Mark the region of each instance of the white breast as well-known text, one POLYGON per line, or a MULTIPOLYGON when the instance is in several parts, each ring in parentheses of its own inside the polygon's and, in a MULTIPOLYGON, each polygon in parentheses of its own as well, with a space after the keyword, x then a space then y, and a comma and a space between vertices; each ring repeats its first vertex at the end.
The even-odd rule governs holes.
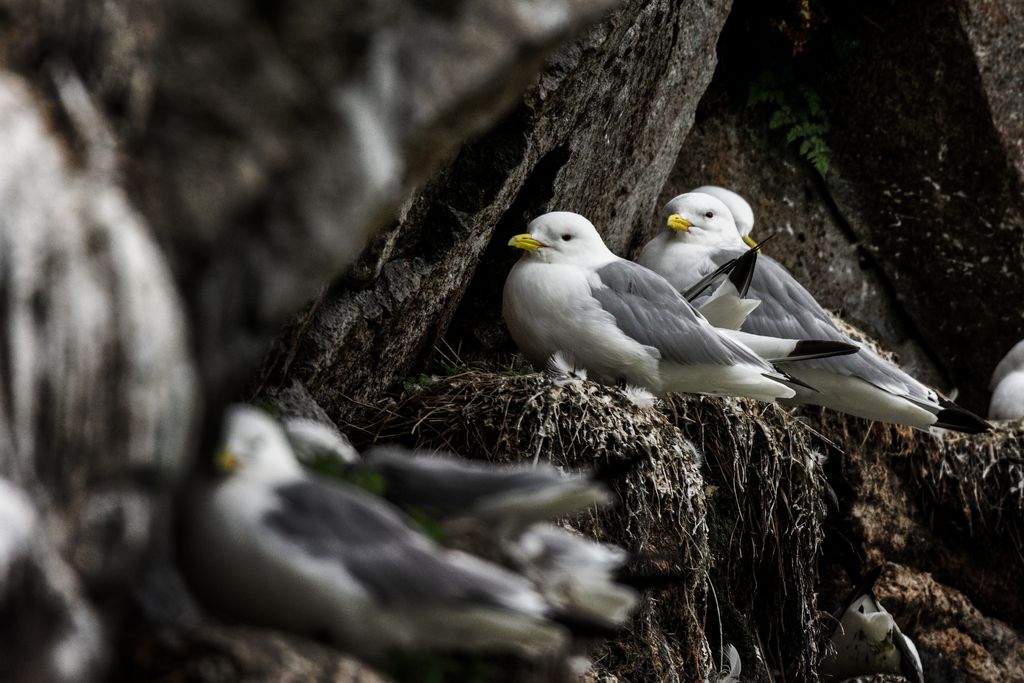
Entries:
POLYGON ((518 347, 536 369, 543 369, 551 355, 558 351, 570 354, 576 364, 587 369, 589 377, 597 381, 614 382, 621 378, 643 386, 657 386, 658 351, 637 342, 619 331, 614 320, 591 295, 592 288, 598 284, 596 274, 575 266, 545 263, 526 258, 519 261, 513 268, 506 281, 503 296, 503 316, 518 347))
POLYGON ((717 248, 701 245, 696 245, 679 239, 665 231, 647 244, 638 259, 638 263, 663 276, 679 291, 683 291, 717 268, 711 257, 717 248))

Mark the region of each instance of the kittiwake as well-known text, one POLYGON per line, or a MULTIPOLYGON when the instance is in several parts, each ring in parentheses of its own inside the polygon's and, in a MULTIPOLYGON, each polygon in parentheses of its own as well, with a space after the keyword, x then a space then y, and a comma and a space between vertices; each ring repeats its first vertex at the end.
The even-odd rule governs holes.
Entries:
POLYGON ((546 522, 588 506, 611 503, 610 490, 595 474, 563 473, 549 465, 499 465, 468 460, 449 454, 407 449, 394 445, 373 447, 360 456, 333 427, 310 420, 286 419, 284 427, 297 450, 307 451, 314 446, 330 446, 338 451, 334 457, 322 452, 331 461, 348 463, 339 476, 372 484, 380 495, 415 515, 417 520, 440 535, 445 543, 490 559, 527 577, 551 605, 609 627, 621 626, 629 617, 640 596, 634 588, 616 580, 616 573, 623 568, 629 554, 617 545, 598 543, 546 522))
POLYGON ((923 670, 918 652, 912 640, 902 633, 892 617, 879 602, 873 592, 873 586, 881 571, 881 565, 867 574, 861 584, 853 591, 844 608, 835 615, 839 623, 830 637, 831 648, 822 659, 821 666, 825 680, 839 681, 858 676, 886 673, 900 674, 913 683, 924 683, 923 670))
POLYGON ((309 419, 289 418, 284 421, 284 428, 299 460, 308 465, 315 459, 326 460, 335 464, 331 469, 339 478, 368 486, 376 494, 402 509, 422 514, 439 523, 470 518, 490 527, 500 527, 503 533, 511 533, 539 521, 547 521, 592 505, 601 505, 611 502, 611 491, 600 475, 589 472, 564 472, 549 464, 502 464, 470 460, 447 452, 410 449, 392 444, 372 446, 361 454, 333 427, 309 419))
POLYGON ((988 417, 994 420, 1006 420, 1024 417, 1024 339, 1015 345, 998 364, 993 374, 989 387, 992 392, 988 417))
POLYGON ((794 390, 785 384, 789 379, 742 344, 727 338, 710 325, 664 278, 642 266, 616 256, 605 245, 591 221, 572 212, 550 212, 530 221, 528 233, 514 236, 508 244, 525 252, 506 278, 503 295, 503 316, 516 344, 536 369, 543 369, 554 352, 565 352, 586 369, 590 378, 609 384, 623 382, 648 388, 656 393, 680 392, 749 397, 766 401, 795 396, 794 390))
POLYGON ((217 458, 224 475, 221 480, 196 486, 187 504, 181 553, 187 578, 207 605, 238 619, 325 638, 339 647, 362 656, 376 656, 395 648, 451 648, 467 650, 505 650, 535 657, 561 649, 568 639, 567 629, 551 620, 559 615, 524 577, 462 552, 443 549, 413 529, 413 523, 387 502, 355 487, 305 474, 290 447, 281 425, 268 415, 252 407, 237 406, 227 415, 225 448, 217 458))
MULTIPOLYGON (((795 397, 788 397, 791 403, 820 405, 865 418, 926 429, 933 426, 973 433, 984 431, 990 427, 982 419, 950 402, 862 344, 857 354, 794 363, 780 362, 778 368, 813 387, 816 392, 797 387, 795 397)), ((643 265, 665 276, 674 287, 682 292, 730 259, 738 258, 746 249, 730 210, 719 198, 703 193, 687 193, 674 198, 664 207, 662 221, 667 227, 645 246, 638 260, 643 265)), ((740 330, 751 334, 791 339, 815 338, 857 344, 839 330, 809 292, 776 260, 761 254, 746 297, 760 300, 761 304, 750 312, 740 330)))

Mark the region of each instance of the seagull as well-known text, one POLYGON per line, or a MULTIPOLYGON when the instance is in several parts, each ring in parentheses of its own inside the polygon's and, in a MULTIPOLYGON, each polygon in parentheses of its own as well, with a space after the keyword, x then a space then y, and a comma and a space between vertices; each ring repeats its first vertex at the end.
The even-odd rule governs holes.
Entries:
MULTIPOLYGON (((984 420, 957 406, 864 346, 857 354, 813 360, 797 364, 781 362, 779 367, 789 375, 813 387, 816 392, 797 386, 795 397, 786 397, 789 403, 820 405, 868 419, 907 425, 922 429, 938 427, 971 433, 986 431, 990 427, 984 420)), ((665 205, 662 216, 667 228, 645 246, 638 260, 643 265, 663 275, 677 290, 684 291, 731 259, 740 257, 746 249, 739 229, 728 206, 715 196, 695 192, 677 196, 665 205)), ((746 297, 762 301, 745 319, 741 330, 751 334, 792 339, 814 338, 857 344, 839 330, 809 292, 776 260, 761 254, 746 297)), ((737 196, 748 211, 750 206, 737 196)), ((720 194, 728 191, 718 188, 720 194)))
POLYGON ((528 233, 514 236, 508 244, 525 252, 506 278, 503 295, 503 316, 515 342, 534 367, 541 370, 555 352, 567 353, 588 371, 589 378, 608 384, 623 382, 647 388, 656 393, 679 392, 748 397, 766 401, 795 396, 794 390, 786 385, 790 380, 741 343, 729 339, 712 327, 663 277, 635 263, 617 257, 605 245, 592 223, 581 215, 569 212, 550 212, 530 221, 528 233))
POLYGON ((546 463, 503 465, 468 460, 448 453, 415 451, 392 445, 373 447, 364 452, 362 469, 380 477, 381 496, 402 508, 421 512, 438 521, 470 519, 510 534, 539 521, 548 521, 593 505, 604 505, 612 501, 610 488, 599 478, 605 476, 591 473, 565 473, 546 463))
POLYGON ((995 420, 1004 420, 1024 417, 1024 339, 1015 345, 998 364, 993 374, 989 387, 992 392, 988 418, 995 420))
POLYGON ((900 674, 914 683, 924 683, 923 670, 918 652, 912 640, 902 633, 892 617, 879 602, 873 592, 873 586, 881 571, 880 565, 866 575, 864 580, 851 594, 844 610, 836 615, 839 622, 830 639, 834 652, 827 653, 821 662, 822 672, 826 680, 842 680, 858 676, 885 673, 900 674))
POLYGON ((187 578, 207 604, 231 616, 254 623, 322 637, 342 649, 371 658, 396 648, 441 648, 512 651, 532 658, 562 650, 569 634, 554 610, 525 578, 474 556, 442 548, 414 529, 411 521, 388 503, 358 488, 306 474, 292 451, 282 426, 267 414, 250 406, 235 406, 227 414, 225 447, 217 458, 221 480, 195 486, 186 509, 181 555, 187 578))
POLYGON ((506 534, 520 531, 535 522, 549 520, 587 507, 611 502, 611 490, 603 480, 614 473, 614 466, 601 473, 566 473, 549 464, 499 464, 469 460, 447 452, 410 449, 394 444, 373 446, 360 454, 337 428, 312 419, 288 418, 283 423, 285 432, 296 455, 302 463, 322 471, 318 463, 330 463, 329 472, 342 479, 360 484, 402 509, 424 515, 439 524, 458 519, 472 519, 489 527, 499 527, 506 534))
POLYGON ((410 513, 429 530, 437 532, 444 543, 486 557, 527 577, 550 604, 609 627, 621 626, 630 616, 640 597, 633 587, 616 581, 615 573, 624 566, 629 554, 617 545, 598 543, 546 522, 584 507, 611 503, 610 489, 599 477, 619 474, 613 466, 602 474, 564 473, 549 465, 500 465, 470 461, 451 454, 408 449, 393 445, 372 447, 361 456, 333 426, 302 418, 289 418, 283 424, 297 454, 320 449, 316 462, 345 462, 350 467, 339 476, 369 483, 381 496, 410 513))

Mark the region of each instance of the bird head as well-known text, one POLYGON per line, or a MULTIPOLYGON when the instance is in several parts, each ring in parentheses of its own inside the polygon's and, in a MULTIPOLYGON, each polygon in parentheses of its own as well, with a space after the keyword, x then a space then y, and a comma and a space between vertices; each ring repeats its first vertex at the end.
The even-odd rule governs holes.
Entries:
POLYGON ((706 185, 693 190, 689 193, 703 193, 719 199, 728 209, 741 236, 749 246, 755 246, 754 241, 750 236, 754 223, 754 214, 751 206, 745 199, 736 193, 723 187, 706 185))
POLYGON ((527 227, 528 232, 513 237, 508 244, 513 247, 524 250, 527 256, 549 263, 571 264, 586 267, 596 267, 616 258, 613 253, 607 248, 593 224, 583 216, 575 213, 558 211, 544 214, 531 221, 527 227))
POLYGON ((711 246, 742 246, 744 241, 729 209, 721 200, 709 194, 695 192, 677 196, 667 203, 662 212, 662 219, 667 228, 675 234, 677 238, 693 244, 705 244, 711 246))
POLYGON ((222 474, 244 476, 276 481, 296 476, 302 473, 301 466, 296 459, 282 427, 270 414, 252 406, 239 404, 230 407, 225 414, 222 442, 216 457, 215 466, 222 474))

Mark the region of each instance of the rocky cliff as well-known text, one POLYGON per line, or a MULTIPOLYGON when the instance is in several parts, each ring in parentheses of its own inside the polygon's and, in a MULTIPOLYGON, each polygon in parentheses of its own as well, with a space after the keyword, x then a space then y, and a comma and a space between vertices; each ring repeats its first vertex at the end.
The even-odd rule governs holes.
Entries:
POLYGON ((212 443, 224 402, 248 397, 333 419, 361 444, 390 439, 498 460, 543 456, 567 465, 638 456, 645 463, 620 484, 617 510, 569 522, 635 550, 656 551, 679 581, 648 596, 630 632, 593 650, 592 680, 706 680, 729 641, 742 653, 745 679, 812 681, 849 574, 886 561, 878 594, 920 648, 928 681, 1002 681, 1022 678, 1022 432, 1015 423, 982 437, 938 437, 828 414, 704 398, 673 398, 653 408, 636 407, 617 389, 503 371, 520 367, 499 316, 501 284, 514 257, 504 246, 532 215, 555 208, 585 212, 617 253, 632 254, 657 228, 652 219, 663 200, 702 183, 733 187, 752 201, 758 235, 779 234, 770 249, 831 308, 851 319, 921 377, 984 413, 990 370, 1024 331, 1020 278, 1024 277, 1023 14, 1012 1, 822 3, 636 0, 342 2, 166 1, 85 3, 0 2, 0 595, 0 673, 3 680, 379 680, 365 665, 300 638, 212 621, 175 579, 172 529, 178 493, 212 443), (520 416, 514 430, 498 418, 520 416))

